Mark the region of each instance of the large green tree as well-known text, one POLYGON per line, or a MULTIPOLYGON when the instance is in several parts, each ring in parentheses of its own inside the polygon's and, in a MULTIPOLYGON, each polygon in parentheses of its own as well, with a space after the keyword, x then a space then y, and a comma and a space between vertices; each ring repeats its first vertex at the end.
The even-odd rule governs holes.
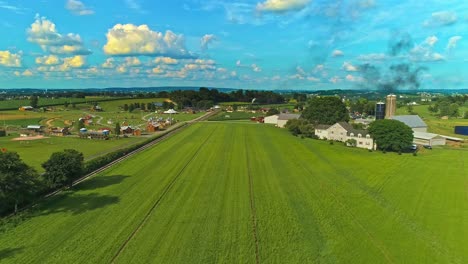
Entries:
POLYGON ((16 152, 0 152, 0 213, 13 209, 16 214, 19 205, 25 202, 32 197, 33 197, 39 188, 39 181, 37 172, 35 170, 24 163, 16 152))
POLYGON ((386 151, 401 151, 408 147, 412 145, 413 139, 413 132, 411 128, 402 122, 397 120, 385 119, 380 120, 376 120, 370 124, 368 130, 370 134, 375 141, 379 149, 386 151))
POLYGON ((71 188, 74 180, 78 178, 83 175, 84 169, 84 158, 82 153, 77 151, 73 149, 66 149, 61 152, 54 152, 51 156, 42 166, 45 170, 44 177, 47 183, 51 187, 59 187, 67 185, 71 188))
POLYGON ((119 122, 118 121, 115 125, 114 132, 116 136, 119 136, 121 133, 121 127, 119 122))
POLYGON ((310 100, 307 105, 303 112, 301 117, 309 121, 313 124, 328 124, 330 125, 342 121, 349 121, 349 116, 348 111, 345 105, 340 98, 332 96, 327 96, 325 97, 315 97, 310 100))
POLYGON ((38 100, 39 100, 38 96, 34 95, 30 97, 30 104, 33 108, 37 108, 38 106, 38 100))

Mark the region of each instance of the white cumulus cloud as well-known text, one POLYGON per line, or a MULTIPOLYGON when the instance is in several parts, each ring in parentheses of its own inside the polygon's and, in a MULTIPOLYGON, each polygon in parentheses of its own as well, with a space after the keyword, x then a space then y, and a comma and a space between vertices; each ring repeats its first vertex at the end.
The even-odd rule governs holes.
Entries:
POLYGON ((453 50, 457 45, 458 41, 459 41, 463 38, 460 36, 454 36, 450 38, 447 45, 446 49, 449 51, 453 50))
POLYGON ((426 26, 446 26, 451 25, 457 22, 457 16, 455 12, 449 11, 438 11, 440 12, 436 12, 432 13, 431 18, 425 21, 424 21, 423 25, 426 26))
POLYGON ((106 35, 108 42, 104 45, 103 49, 106 54, 116 56, 136 56, 140 55, 151 56, 166 56, 176 58, 192 58, 195 56, 185 48, 185 41, 183 35, 178 35, 169 30, 165 33, 153 31, 146 25, 137 26, 132 24, 118 24, 111 28, 106 35))
POLYGON ((336 49, 337 50, 333 50, 332 55, 333 57, 337 57, 345 55, 344 54, 344 52, 340 50, 336 49))
POLYGON ((72 68, 80 68, 84 66, 86 62, 84 56, 77 56, 79 55, 71 57, 65 58, 63 60, 63 64, 59 66, 62 71, 66 71, 72 68))
POLYGON ((344 62, 342 66, 342 70, 343 69, 347 71, 356 71, 358 70, 356 66, 353 65, 349 62, 344 62))
POLYGON ((43 65, 57 65, 61 63, 59 58, 55 55, 51 55, 49 56, 37 57, 35 60, 36 64, 43 65))
POLYGON ((216 40, 216 36, 212 34, 205 34, 201 39, 200 45, 202 50, 206 50, 207 49, 209 44, 216 40))
POLYGON ((439 39, 435 36, 430 36, 426 38, 426 43, 430 46, 434 46, 435 44, 438 40, 439 39))
POLYGON ((179 63, 180 62, 176 59, 168 57, 156 57, 158 58, 154 59, 154 63, 159 64, 161 64, 174 65, 179 63))
POLYGON ((65 7, 74 14, 77 15, 83 16, 84 15, 89 15, 94 14, 94 11, 88 7, 80 1, 76 0, 68 0, 66 3, 65 7))
POLYGON ((290 11, 295 11, 300 10, 305 8, 310 1, 311 0, 267 0, 261 3, 258 3, 256 7, 257 11, 267 12, 282 13, 290 11))
POLYGON ((1 51, 0 49, 0 66, 13 67, 21 67, 21 61, 22 59, 20 54, 11 53, 10 51, 1 51))
POLYGON ((44 51, 48 51, 54 54, 88 55, 91 54, 91 51, 85 48, 81 37, 77 34, 70 33, 65 35, 60 34, 56 28, 56 25, 51 21, 44 17, 40 17, 36 14, 36 19, 34 23, 27 29, 28 41, 40 45, 44 51))

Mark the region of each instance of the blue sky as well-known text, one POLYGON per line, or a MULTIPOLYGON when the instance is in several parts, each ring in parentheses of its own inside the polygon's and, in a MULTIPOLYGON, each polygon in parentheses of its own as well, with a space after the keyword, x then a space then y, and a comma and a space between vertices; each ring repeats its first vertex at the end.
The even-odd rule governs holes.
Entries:
POLYGON ((397 1, 365 0, 336 1, 320 0, 178 0, 169 1, 149 0, 0 0, 0 88, 68 88, 109 87, 184 86, 228 87, 250 89, 339 89, 376 88, 383 83, 389 83, 402 74, 410 73, 417 78, 418 85, 403 83, 399 88, 445 88, 449 89, 468 88, 468 1, 438 0, 419 0, 397 1), (405 73, 395 72, 392 65, 407 65, 405 73))

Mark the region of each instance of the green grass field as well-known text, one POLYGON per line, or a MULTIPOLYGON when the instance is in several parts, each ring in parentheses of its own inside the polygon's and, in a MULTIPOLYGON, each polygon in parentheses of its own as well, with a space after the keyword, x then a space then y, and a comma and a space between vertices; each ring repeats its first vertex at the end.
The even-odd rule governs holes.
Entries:
POLYGON ((81 139, 77 137, 62 137, 54 136, 38 140, 26 141, 12 141, 11 139, 17 136, 10 136, 6 137, 0 137, 0 148, 5 148, 10 151, 18 152, 22 160, 27 164, 34 167, 37 171, 43 171, 41 164, 48 160, 52 153, 62 151, 65 149, 76 149, 84 154, 85 159, 88 159, 105 154, 118 149, 128 147, 133 144, 146 140, 146 138, 140 137, 136 137, 122 138, 118 140, 97 140, 81 139))
POLYGON ((423 150, 418 155, 372 152, 344 147, 340 144, 331 145, 327 142, 294 137, 284 130, 260 124, 239 124, 202 122, 191 126, 180 133, 75 187, 73 192, 66 192, 45 201, 21 215, 22 221, 12 217, 0 225, 0 262, 5 263, 292 263, 468 263, 468 171, 465 164, 468 159, 468 151, 461 149, 445 149, 423 150))

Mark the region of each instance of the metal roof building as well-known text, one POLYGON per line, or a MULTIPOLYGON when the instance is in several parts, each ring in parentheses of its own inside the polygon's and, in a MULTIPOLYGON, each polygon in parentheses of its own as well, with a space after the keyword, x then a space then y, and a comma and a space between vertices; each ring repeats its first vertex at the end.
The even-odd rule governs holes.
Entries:
POLYGON ((403 122, 404 123, 412 129, 413 131, 418 132, 427 132, 427 124, 417 115, 401 115, 397 116, 394 116, 390 118, 396 120, 403 122))
POLYGON ((414 133, 414 137, 413 142, 417 144, 428 145, 432 146, 441 145, 445 145, 446 143, 446 138, 443 137, 437 134, 422 132, 415 131, 414 133))
POLYGON ((299 119, 300 115, 301 114, 286 114, 282 113, 278 115, 277 126, 283 128, 286 124, 288 120, 295 119, 299 119))

